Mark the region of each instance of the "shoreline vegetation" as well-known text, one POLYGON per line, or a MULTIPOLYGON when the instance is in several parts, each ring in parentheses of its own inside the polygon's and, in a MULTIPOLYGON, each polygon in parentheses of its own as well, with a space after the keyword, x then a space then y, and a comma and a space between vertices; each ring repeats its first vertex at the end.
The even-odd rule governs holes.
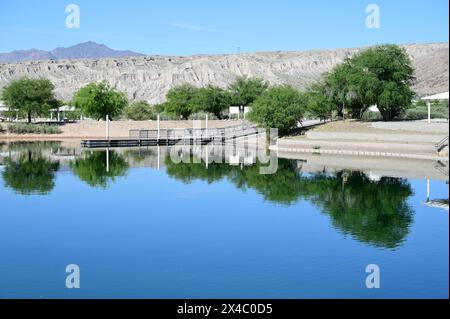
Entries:
MULTIPOLYGON (((375 122, 366 122, 355 120, 345 120, 325 123, 304 131, 299 135, 292 135, 279 138, 276 145, 269 147, 275 151, 294 154, 299 153, 347 155, 370 157, 385 157, 410 158, 448 161, 448 146, 439 153, 435 150, 435 144, 449 134, 448 124, 445 120, 433 122, 429 124, 423 121, 375 122)), ((55 128, 60 130, 60 134, 40 134, 0 132, 0 141, 23 141, 56 140, 60 141, 71 140, 78 144, 81 139, 105 139, 106 122, 90 121, 86 120, 76 123, 69 123, 55 128)), ((157 130, 157 121, 114 121, 110 124, 110 139, 129 138, 129 130, 136 129, 157 130)), ((185 129, 192 128, 193 122, 189 120, 179 121, 160 121, 161 129, 172 128, 185 129)), ((245 121, 238 121, 210 120, 207 125, 211 129, 243 124, 245 121)), ((201 121, 201 126, 205 127, 205 121, 201 121)))
MULTIPOLYGON (((53 95, 54 84, 46 78, 32 79, 24 78, 13 81, 2 90, 1 97, 8 109, 6 113, 9 118, 25 119, 27 123, 0 124, 0 140, 77 139, 101 139, 105 138, 106 119, 111 120, 109 138, 128 138, 130 129, 156 129, 156 118, 162 119, 161 128, 193 128, 192 120, 203 120, 208 116, 210 128, 230 126, 240 124, 230 120, 232 115, 228 113, 229 106, 237 106, 240 111, 249 110, 246 119, 259 127, 269 129, 276 128, 281 136, 276 145, 270 148, 281 151, 396 157, 409 156, 424 158, 448 157, 448 146, 438 153, 434 146, 448 135, 448 129, 441 129, 442 124, 434 123, 425 128, 419 120, 426 114, 427 106, 414 95, 413 88, 415 78, 411 60, 404 49, 396 45, 388 44, 371 47, 347 58, 303 92, 289 85, 271 85, 263 79, 240 76, 226 88, 212 86, 198 87, 188 84, 182 84, 169 90, 164 103, 152 106, 146 101, 128 101, 127 94, 110 85, 107 81, 89 83, 74 93, 71 101, 60 101, 53 95), (298 124, 307 119, 321 119, 321 124, 316 127, 304 129, 298 124), (52 118, 56 109, 58 114, 58 122, 44 120, 44 124, 33 123, 33 118, 52 118), (64 120, 60 122, 59 109, 62 105, 74 113, 64 114, 64 120), (377 125, 398 124, 383 132, 377 125), (420 135, 430 135, 424 139, 420 135), (77 119, 81 121, 68 122, 77 119)), ((448 119, 448 102, 433 104, 433 117, 448 119)))

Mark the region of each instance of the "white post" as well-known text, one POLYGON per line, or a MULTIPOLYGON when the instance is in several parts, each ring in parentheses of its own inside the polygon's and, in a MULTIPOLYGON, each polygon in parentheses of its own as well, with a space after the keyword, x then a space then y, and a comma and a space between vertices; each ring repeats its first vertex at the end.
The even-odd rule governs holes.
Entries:
POLYGON ((428 113, 428 122, 430 125, 431 121, 431 102, 429 101, 427 101, 428 113))
POLYGON ((57 113, 57 117, 59 123, 60 121, 60 112, 58 108, 57 113))
POLYGON ((430 180, 428 177, 427 182, 427 202, 431 201, 430 200, 430 180))
POLYGON ((205 126, 206 132, 205 130, 206 134, 206 137, 210 136, 208 134, 208 114, 206 114, 205 126))
POLYGON ((160 116, 158 113, 157 118, 157 139, 159 142, 160 138, 160 116))
POLYGON ((106 140, 109 140, 109 115, 106 115, 106 140))

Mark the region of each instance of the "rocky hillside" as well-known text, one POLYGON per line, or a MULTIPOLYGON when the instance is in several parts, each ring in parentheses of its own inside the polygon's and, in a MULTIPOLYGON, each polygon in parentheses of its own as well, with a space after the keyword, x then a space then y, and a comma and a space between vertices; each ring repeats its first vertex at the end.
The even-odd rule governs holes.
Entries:
MULTIPOLYGON (((0 88, 14 79, 25 76, 32 77, 46 77, 53 81, 59 98, 69 100, 75 90, 89 82, 107 80, 119 89, 125 91, 132 100, 146 100, 152 103, 158 103, 164 100, 165 93, 172 87, 186 82, 199 86, 210 84, 225 87, 238 76, 245 75, 264 78, 273 84, 289 83, 299 88, 304 88, 318 79, 347 56, 354 54, 359 49, 338 49, 319 51, 251 53, 235 55, 204 55, 184 57, 152 56, 125 58, 114 58, 25 62, 13 64, 0 64, 0 88)), ((447 91, 449 86, 449 43, 433 43, 431 44, 416 44, 404 46, 413 61, 416 72, 417 81, 415 89, 419 95, 430 94, 447 91)))

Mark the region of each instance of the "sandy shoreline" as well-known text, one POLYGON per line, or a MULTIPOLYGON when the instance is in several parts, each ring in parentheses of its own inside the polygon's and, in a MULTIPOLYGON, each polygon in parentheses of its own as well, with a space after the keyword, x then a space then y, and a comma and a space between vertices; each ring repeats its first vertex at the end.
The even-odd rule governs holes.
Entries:
MULTIPOLYGON (((362 122, 350 120, 329 123, 318 126, 308 131, 305 135, 279 138, 276 145, 271 146, 272 150, 287 153, 300 153, 378 157, 414 158, 424 160, 439 160, 448 161, 448 146, 438 154, 434 145, 449 134, 448 122, 437 122, 429 124, 423 121, 395 122, 362 122)), ((62 133, 54 135, 39 135, 33 134, 21 135, 5 133, 0 134, 0 142, 23 141, 66 141, 73 145, 78 144, 81 139, 104 139, 106 135, 106 122, 84 121, 83 122, 67 124, 61 126, 62 133)), ((157 121, 116 121, 110 123, 110 139, 123 139, 129 137, 129 130, 136 129, 157 130, 157 121)), ((178 129, 198 127, 205 127, 206 121, 167 121, 161 121, 161 129, 178 129)), ((208 122, 208 128, 220 128, 240 125, 244 121, 223 121, 213 120, 208 122)), ((2 123, 3 128, 8 124, 2 123)))
MULTIPOLYGON (((104 139, 106 135, 106 122, 90 121, 84 121, 76 123, 68 123, 60 126, 62 133, 53 135, 37 134, 10 134, 8 133, 0 134, 0 141, 17 140, 31 141, 42 140, 80 139, 104 139)), ((157 130, 157 121, 111 121, 109 129, 109 135, 111 139, 125 138, 129 138, 129 130, 143 129, 144 130, 157 130)), ((161 129, 187 129, 195 127, 205 128, 205 121, 161 121, 161 129)), ((244 121, 230 121, 210 120, 208 123, 208 129, 220 128, 240 125, 244 121)), ((8 123, 2 123, 1 125, 6 129, 8 123)))

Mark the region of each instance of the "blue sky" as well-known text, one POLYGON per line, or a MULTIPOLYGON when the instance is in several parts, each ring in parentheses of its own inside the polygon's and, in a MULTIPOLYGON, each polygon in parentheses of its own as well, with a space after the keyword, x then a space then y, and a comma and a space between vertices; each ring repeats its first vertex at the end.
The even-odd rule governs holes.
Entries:
POLYGON ((449 8, 448 0, 339 0, 312 0, 308 1, 290 0, 177 0, 152 1, 134 0, 121 1, 109 0, 45 0, 35 1, 13 0, 0 0, 0 52, 34 48, 48 50, 61 46, 67 46, 90 40, 105 44, 115 49, 127 49, 149 54, 187 55, 198 54, 233 53, 240 47, 241 52, 357 47, 382 43, 399 43, 448 42, 449 8), (80 29, 66 29, 65 22, 67 15, 64 8, 72 2, 80 7, 80 29), (365 24, 367 15, 366 6, 372 3, 377 4, 381 11, 381 25, 379 29, 368 29, 365 24))

